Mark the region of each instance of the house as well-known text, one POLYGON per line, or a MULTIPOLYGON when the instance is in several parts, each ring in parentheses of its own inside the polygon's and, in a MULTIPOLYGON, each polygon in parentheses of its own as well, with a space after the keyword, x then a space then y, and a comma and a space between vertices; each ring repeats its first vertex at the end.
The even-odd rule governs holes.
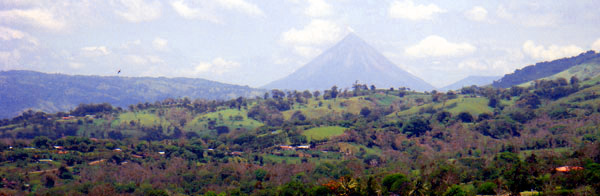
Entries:
POLYGON ((295 148, 291 146, 285 145, 281 145, 279 146, 281 149, 288 150, 294 150, 295 148))
POLYGON ((575 166, 563 166, 555 168, 556 171, 559 172, 568 172, 572 170, 583 170, 583 167, 575 166))
POLYGON ((301 146, 297 146, 296 148, 301 149, 310 149, 310 145, 299 145, 301 146))
POLYGON ((160 151, 158 152, 160 155, 164 155, 166 153, 164 151, 160 151))
POLYGON ((62 117, 63 120, 71 120, 76 118, 73 116, 68 116, 66 117, 62 117))
POLYGON ((233 151, 235 152, 231 152, 231 155, 237 156, 241 156, 243 152, 237 151, 233 151))
POLYGON ((116 148, 112 151, 119 152, 123 151, 119 148, 116 148))
POLYGON ((94 165, 105 162, 107 160, 105 159, 100 159, 102 160, 93 161, 87 164, 90 165, 94 165))
POLYGON ((62 146, 53 146, 54 149, 61 150, 65 148, 62 146))

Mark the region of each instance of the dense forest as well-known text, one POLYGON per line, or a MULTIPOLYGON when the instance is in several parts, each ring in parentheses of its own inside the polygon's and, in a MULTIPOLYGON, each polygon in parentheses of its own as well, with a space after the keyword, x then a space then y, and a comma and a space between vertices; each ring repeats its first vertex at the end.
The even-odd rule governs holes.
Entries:
POLYGON ((405 88, 379 89, 374 85, 356 84, 350 89, 333 88, 323 91, 289 91, 273 90, 255 98, 240 97, 228 100, 212 100, 180 98, 168 98, 158 102, 136 104, 121 108, 106 104, 82 104, 68 112, 48 113, 27 111, 16 117, 0 120, 0 176, 0 194, 11 195, 192 195, 493 195, 497 194, 524 195, 596 195, 600 189, 600 77, 585 79, 573 78, 537 81, 529 87, 496 88, 472 86, 449 92, 415 92, 405 88))

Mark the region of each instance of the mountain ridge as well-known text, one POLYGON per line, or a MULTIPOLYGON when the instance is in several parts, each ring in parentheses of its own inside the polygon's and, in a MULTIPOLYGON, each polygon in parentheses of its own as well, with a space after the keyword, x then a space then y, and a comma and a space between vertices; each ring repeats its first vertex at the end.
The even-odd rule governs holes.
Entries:
POLYGON ((28 109, 50 112, 64 111, 69 110, 82 103, 109 103, 116 106, 123 107, 134 104, 159 101, 169 98, 187 97, 191 99, 229 99, 241 96, 247 97, 261 95, 262 90, 254 89, 249 87, 222 83, 199 78, 137 77, 103 76, 70 75, 64 74, 52 74, 26 70, 11 70, 9 71, 0 71, 0 96, 3 100, 0 104, 0 118, 12 117, 28 109))
POLYGON ((580 54, 576 56, 558 59, 550 61, 539 62, 533 65, 530 65, 520 69, 515 70, 513 73, 507 74, 500 79, 492 83, 492 87, 503 88, 508 88, 515 85, 519 85, 528 82, 543 78, 548 77, 566 70, 572 67, 585 63, 591 63, 593 62, 600 63, 600 54, 593 50, 591 50, 580 54))
POLYGON ((468 76, 464 78, 449 85, 443 87, 438 90, 440 90, 444 91, 461 89, 462 87, 474 85, 478 86, 482 86, 486 85, 491 84, 496 80, 501 78, 503 76, 468 76))

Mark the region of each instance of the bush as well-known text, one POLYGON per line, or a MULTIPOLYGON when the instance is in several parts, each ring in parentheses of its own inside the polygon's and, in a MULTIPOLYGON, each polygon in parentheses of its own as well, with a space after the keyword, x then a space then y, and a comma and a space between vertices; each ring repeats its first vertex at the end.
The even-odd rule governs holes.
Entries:
POLYGON ((422 135, 426 132, 431 130, 432 129, 429 125, 429 122, 421 117, 416 117, 418 118, 414 118, 407 123, 403 128, 403 133, 407 134, 409 137, 413 136, 417 136, 417 137, 422 135))
POLYGON ((452 185, 452 186, 448 188, 448 190, 442 195, 447 196, 466 196, 466 192, 458 185, 452 185))
POLYGON ((473 122, 473 116, 468 112, 462 112, 458 114, 458 119, 462 121, 463 122, 468 123, 473 122))
POLYGON ((477 194, 488 195, 496 195, 496 191, 495 190, 497 187, 497 185, 491 182, 483 182, 477 189, 477 194))
POLYGON ((403 174, 398 173, 396 174, 392 174, 388 175, 383 178, 382 185, 384 189, 391 193, 397 193, 401 195, 405 195, 408 191, 410 182, 409 181, 403 174))

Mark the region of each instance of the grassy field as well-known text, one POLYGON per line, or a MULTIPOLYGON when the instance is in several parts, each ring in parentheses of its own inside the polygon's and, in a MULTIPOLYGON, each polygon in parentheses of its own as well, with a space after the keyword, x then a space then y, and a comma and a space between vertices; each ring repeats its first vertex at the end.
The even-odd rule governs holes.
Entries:
POLYGON ((230 129, 243 128, 250 130, 263 125, 263 123, 247 117, 247 111, 242 109, 243 110, 231 109, 226 109, 218 111, 201 115, 196 117, 185 125, 184 130, 189 131, 197 131, 208 130, 208 125, 210 121, 214 121, 216 126, 226 126, 230 128, 230 129))
POLYGON ((361 149, 365 151, 367 153, 365 154, 370 154, 381 155, 382 150, 376 147, 374 148, 369 148, 363 145, 351 143, 344 142, 340 142, 336 144, 340 147, 340 152, 347 153, 345 152, 355 154, 360 152, 362 150, 361 149))
POLYGON ((319 140, 322 139, 340 135, 343 134, 346 128, 337 126, 328 126, 324 127, 318 127, 306 130, 301 134, 306 136, 309 142, 313 139, 319 140))
POLYGON ((321 99, 317 100, 313 98, 307 103, 309 104, 301 105, 297 104, 290 110, 282 112, 286 120, 289 120, 293 114, 297 111, 301 112, 309 119, 316 119, 323 118, 329 115, 340 116, 344 113, 349 113, 358 114, 363 107, 367 107, 371 108, 375 106, 373 102, 366 100, 365 97, 351 97, 353 98, 335 99, 331 99, 325 100, 321 99))
POLYGON ((443 108, 448 111, 455 115, 461 112, 465 111, 470 113, 475 116, 484 113, 490 113, 494 110, 487 105, 489 101, 485 98, 481 97, 476 97, 474 98, 470 97, 460 96, 457 98, 449 100, 444 103, 432 103, 424 104, 420 106, 411 107, 410 109, 390 114, 391 117, 396 116, 405 116, 417 114, 420 110, 431 107, 435 109, 439 109, 443 108))
POLYGON ((164 129, 165 128, 169 126, 171 124, 166 120, 153 113, 151 113, 147 111, 141 111, 139 112, 127 112, 120 114, 112 123, 112 127, 117 126, 123 123, 128 123, 132 121, 134 121, 136 124, 139 123, 139 125, 146 127, 151 127, 157 125, 162 125, 164 129))

